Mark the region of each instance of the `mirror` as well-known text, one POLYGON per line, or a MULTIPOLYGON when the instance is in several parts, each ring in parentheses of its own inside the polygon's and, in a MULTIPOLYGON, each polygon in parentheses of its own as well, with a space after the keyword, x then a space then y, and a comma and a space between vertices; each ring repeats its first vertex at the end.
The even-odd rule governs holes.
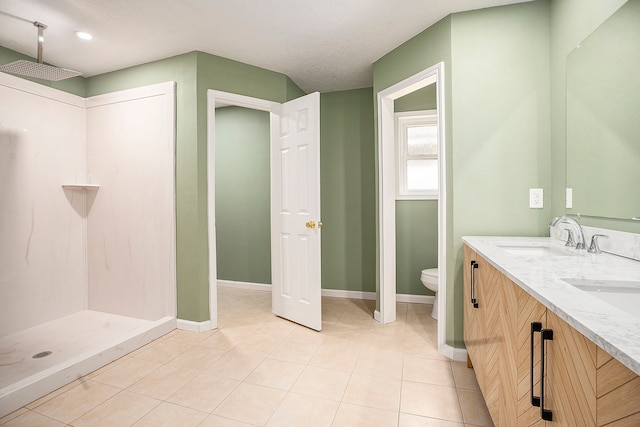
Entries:
POLYGON ((566 213, 629 220, 640 216, 640 0, 630 0, 567 56, 567 187, 573 189, 573 207, 566 213))

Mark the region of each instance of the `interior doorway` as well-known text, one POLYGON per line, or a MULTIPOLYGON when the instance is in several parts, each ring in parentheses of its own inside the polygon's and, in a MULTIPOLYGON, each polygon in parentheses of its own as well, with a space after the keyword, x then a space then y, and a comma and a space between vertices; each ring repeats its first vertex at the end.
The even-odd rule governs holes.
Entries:
POLYGON ((208 187, 207 191, 208 199, 208 231, 209 253, 209 297, 210 329, 218 328, 217 286, 218 280, 216 224, 216 193, 215 164, 216 158, 215 153, 215 117, 216 109, 224 107, 239 107, 271 113, 278 111, 280 104, 270 101, 224 92, 209 90, 207 94, 208 107, 207 111, 208 117, 207 179, 208 187))
POLYGON ((207 150, 209 281, 210 328, 218 328, 217 293, 218 282, 216 208, 216 108, 231 106, 270 112, 269 128, 270 194, 270 225, 272 310, 275 315, 317 330, 321 329, 320 232, 320 156, 319 147, 320 95, 316 92, 281 104, 275 102, 219 91, 209 90, 207 94, 208 135, 207 150))
POLYGON ((445 90, 444 63, 441 62, 410 77, 382 91, 377 93, 378 123, 378 175, 379 246, 380 308, 375 317, 382 323, 389 323, 396 320, 396 216, 395 208, 396 188, 394 104, 395 100, 435 83, 436 89, 438 145, 439 156, 438 161, 439 186, 438 191, 438 246, 439 288, 438 307, 439 316, 438 327, 438 351, 453 359, 460 359, 461 355, 446 343, 446 327, 447 319, 446 306, 447 296, 446 241, 446 220, 447 206, 446 193, 447 183, 446 179, 445 90))

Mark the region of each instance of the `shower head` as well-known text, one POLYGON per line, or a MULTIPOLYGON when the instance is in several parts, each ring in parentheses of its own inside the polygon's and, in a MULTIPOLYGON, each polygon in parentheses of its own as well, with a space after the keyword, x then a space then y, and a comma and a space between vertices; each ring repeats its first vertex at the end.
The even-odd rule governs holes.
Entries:
POLYGON ((37 21, 32 24, 38 28, 38 49, 37 62, 22 60, 16 61, 0 66, 0 71, 9 73, 52 81, 58 81, 82 75, 82 73, 77 71, 57 67, 49 65, 43 63, 43 54, 44 30, 47 26, 37 21))

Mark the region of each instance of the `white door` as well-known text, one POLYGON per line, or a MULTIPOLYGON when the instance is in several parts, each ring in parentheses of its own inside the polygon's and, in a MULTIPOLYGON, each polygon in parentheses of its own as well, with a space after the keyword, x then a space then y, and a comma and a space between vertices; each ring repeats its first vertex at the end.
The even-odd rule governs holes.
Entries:
POLYGON ((319 331, 322 325, 321 314, 320 223, 320 95, 316 92, 283 104, 280 114, 272 114, 271 180, 272 250, 272 310, 276 315, 319 331))

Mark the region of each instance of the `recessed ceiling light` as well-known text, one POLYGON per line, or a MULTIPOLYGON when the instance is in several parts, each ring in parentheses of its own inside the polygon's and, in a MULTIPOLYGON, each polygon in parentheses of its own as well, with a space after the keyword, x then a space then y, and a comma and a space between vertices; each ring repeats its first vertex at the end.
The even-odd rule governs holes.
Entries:
POLYGON ((75 35, 76 34, 78 38, 85 40, 90 40, 92 39, 92 35, 86 32, 80 31, 76 31, 75 35))

